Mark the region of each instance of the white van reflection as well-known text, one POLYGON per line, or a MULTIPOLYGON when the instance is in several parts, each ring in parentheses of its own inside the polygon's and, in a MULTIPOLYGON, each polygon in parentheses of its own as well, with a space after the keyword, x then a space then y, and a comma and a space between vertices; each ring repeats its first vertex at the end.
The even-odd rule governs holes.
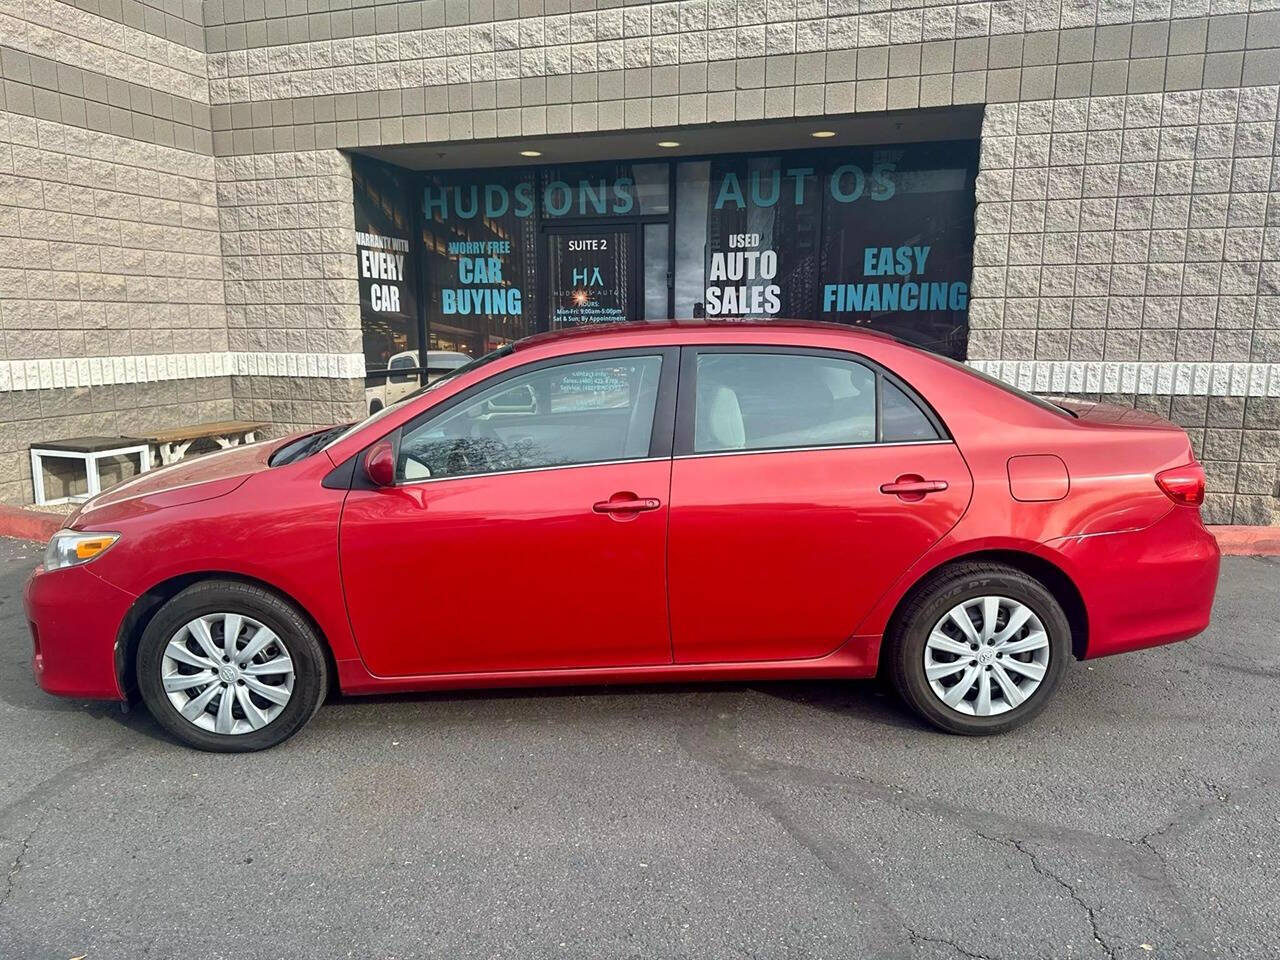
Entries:
MULTIPOLYGON (((420 364, 418 350, 408 350, 393 355, 387 363, 388 374, 381 377, 380 382, 366 385, 365 393, 368 412, 372 414, 398 401, 418 389, 421 384, 418 368, 420 364)), ((426 354, 426 379, 428 383, 471 361, 471 357, 460 352, 437 350, 429 350, 426 354)))

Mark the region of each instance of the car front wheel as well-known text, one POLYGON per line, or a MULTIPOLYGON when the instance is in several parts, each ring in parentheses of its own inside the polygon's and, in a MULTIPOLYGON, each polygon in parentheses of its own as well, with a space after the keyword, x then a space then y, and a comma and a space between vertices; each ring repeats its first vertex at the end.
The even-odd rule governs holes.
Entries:
POLYGON ((1071 649, 1070 625, 1059 603, 1043 584, 1019 570, 995 564, 958 564, 939 575, 908 601, 891 630, 886 651, 893 683, 904 700, 932 725, 956 734, 981 735, 1003 732, 1031 719, 1046 705, 1061 678, 1071 649))
POLYGON ((145 704, 160 725, 183 742, 199 749, 222 752, 247 752, 274 746, 296 733, 315 714, 327 691, 328 672, 324 653, 311 625, 292 605, 267 590, 237 581, 206 581, 191 586, 168 601, 149 622, 139 644, 136 678, 145 704))

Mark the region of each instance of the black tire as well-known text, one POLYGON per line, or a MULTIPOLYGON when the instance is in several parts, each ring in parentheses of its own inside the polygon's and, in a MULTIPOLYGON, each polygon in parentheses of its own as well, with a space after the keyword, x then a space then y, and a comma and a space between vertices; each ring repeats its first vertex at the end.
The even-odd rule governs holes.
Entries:
POLYGON ((929 723, 946 732, 972 736, 1002 733, 1030 720, 1047 705, 1061 679, 1071 655, 1071 628, 1061 606, 1045 586, 1021 570, 997 564, 962 563, 946 568, 919 588, 903 606, 886 639, 886 659, 891 679, 901 698, 929 723), (998 715, 980 716, 963 713, 945 704, 932 688, 925 675, 925 646, 931 631, 952 608, 966 600, 985 596, 1007 597, 1030 608, 1041 622, 1048 637, 1048 663, 1040 683, 1022 703, 998 715))
POLYGON ((186 744, 202 750, 217 752, 249 752, 265 749, 283 742, 307 724, 323 702, 328 688, 328 665, 321 643, 311 625, 295 606, 268 590, 239 581, 207 580, 188 587, 164 604, 147 625, 139 644, 136 666, 138 688, 151 714, 165 730, 186 744), (277 717, 259 729, 237 734, 221 734, 205 730, 184 718, 165 693, 161 672, 162 659, 169 641, 183 626, 196 618, 216 613, 234 613, 250 617, 272 630, 283 641, 293 665, 294 679, 292 694, 277 717))

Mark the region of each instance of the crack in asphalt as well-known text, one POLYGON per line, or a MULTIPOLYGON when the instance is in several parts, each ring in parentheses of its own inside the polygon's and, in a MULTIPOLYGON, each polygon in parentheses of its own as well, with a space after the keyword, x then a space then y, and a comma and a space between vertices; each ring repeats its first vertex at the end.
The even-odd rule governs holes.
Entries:
MULTIPOLYGON (((860 777, 841 777, 797 765, 762 761, 748 756, 731 740, 746 695, 738 697, 733 715, 720 715, 721 723, 686 727, 677 740, 693 759, 706 763, 818 861, 847 889, 877 910, 880 922, 873 929, 883 934, 885 926, 902 930, 913 944, 936 943, 952 948, 959 956, 976 960, 1002 960, 997 954, 975 952, 950 939, 919 933, 853 865, 848 846, 825 836, 821 831, 805 827, 785 805, 769 793, 764 783, 787 774, 792 781, 847 790, 860 788, 864 795, 918 816, 923 805, 930 815, 938 815, 964 823, 985 839, 992 839, 965 821, 970 817, 1026 826, 1011 818, 956 807, 923 797, 909 796, 905 790, 860 777)), ((901 941, 887 940, 878 947, 894 957, 901 941)), ((1094 939, 1105 947, 1109 960, 1114 960, 1114 954, 1101 938, 1094 924, 1094 939)), ((1072 892, 1072 899, 1089 909, 1063 881, 1046 873, 1072 892)), ((1084 832, 1044 827, 1071 837, 1084 832)), ((1106 839, 1094 834, 1082 834, 1095 841, 1106 839)))
POLYGON ((1097 916, 1095 908, 1080 896, 1075 886, 1041 864, 1040 860, 1033 851, 1026 848, 1023 841, 1016 838, 993 836, 978 831, 978 836, 985 840, 1013 848, 1026 857, 1035 873, 1055 883, 1067 892, 1071 900, 1084 910, 1095 942, 1099 944, 1109 960, 1115 960, 1115 950, 1103 936, 1097 916))
POLYGON ((1129 840, 1078 829, 1022 819, 978 809, 959 806, 946 801, 914 793, 903 787, 885 784, 856 774, 836 774, 799 765, 746 757, 738 751, 738 769, 747 775, 759 778, 785 777, 799 783, 839 790, 922 816, 960 822, 976 833, 987 832, 1022 835, 1049 843, 1072 844, 1119 859, 1128 872, 1166 892, 1176 892, 1169 884, 1152 875, 1150 858, 1135 850, 1129 840))
POLYGON ((1214 811, 1234 799, 1244 799, 1241 795, 1256 791, 1263 796, 1280 785, 1280 761, 1262 764, 1246 781, 1228 788, 1212 780, 1201 780, 1201 786, 1211 794, 1207 799, 1176 816, 1161 826, 1128 843, 1150 850, 1161 862, 1165 864, 1165 856, 1153 843, 1154 839, 1166 837, 1178 831, 1199 825, 1214 811))
POLYGON ((32 840, 43 824, 45 817, 40 816, 27 834, 19 841, 19 849, 7 873, 5 885, 3 892, 0 896, 0 908, 4 907, 8 902, 13 890, 17 876, 21 869, 32 840))
POLYGON ((913 944, 932 943, 940 944, 952 948, 959 955, 970 960, 1003 960, 998 955, 987 953, 973 953, 952 940, 938 937, 923 935, 911 928, 906 927, 908 934, 913 944))
MULTIPOLYGON (((954 948, 961 956, 998 960, 987 954, 980 954, 944 937, 930 936, 912 928, 889 901, 866 880, 866 871, 854 870, 847 846, 802 823, 767 786, 778 781, 837 790, 928 818, 959 823, 984 840, 1011 847, 1029 861, 1033 870, 1061 887, 1086 916, 1093 939, 1109 960, 1114 960, 1115 950, 1105 937, 1097 911, 1072 884, 1048 867, 1044 856, 1030 849, 1029 844, 1069 846, 1085 856, 1110 859, 1139 885, 1171 907, 1182 920, 1174 934, 1202 941, 1204 932, 1187 914, 1182 901, 1184 892, 1170 872, 1166 857, 1156 845, 1157 838, 1195 825, 1234 794, 1215 782, 1202 781, 1213 796, 1136 840, 1023 819, 961 806, 855 774, 838 774, 801 765, 752 757, 732 740, 744 702, 740 697, 732 715, 721 714, 721 722, 691 725, 683 730, 677 741, 690 756, 709 765, 867 903, 875 904, 882 919, 915 940, 941 943, 954 948)), ((1249 784, 1234 790, 1271 788, 1277 783, 1280 764, 1267 764, 1255 772, 1249 784)))
POLYGON ((735 761, 742 753, 729 739, 737 725, 744 697, 739 696, 732 716, 721 715, 722 723, 700 727, 703 741, 688 737, 688 727, 678 738, 678 742, 693 759, 701 761, 717 772, 746 799, 766 815, 825 868, 856 898, 855 903, 878 914, 880 922, 869 924, 870 931, 882 941, 875 946, 887 957, 896 944, 885 929, 901 928, 911 933, 905 922, 873 886, 869 885, 858 871, 854 870, 846 847, 825 837, 821 831, 806 828, 776 797, 770 795, 766 787, 752 778, 749 767, 735 761))

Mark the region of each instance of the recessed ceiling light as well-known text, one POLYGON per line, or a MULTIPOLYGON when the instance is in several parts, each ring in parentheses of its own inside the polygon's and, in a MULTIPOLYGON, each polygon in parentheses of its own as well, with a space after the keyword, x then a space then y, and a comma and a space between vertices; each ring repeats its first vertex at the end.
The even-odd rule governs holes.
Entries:
POLYGON ((669 140, 665 140, 657 142, 657 146, 664 148, 675 148, 680 146, 679 141, 669 140))
POLYGON ((837 135, 835 131, 827 130, 819 130, 811 133, 810 136, 814 138, 823 139, 835 137, 837 135))
POLYGON ((520 155, 524 157, 533 158, 542 156, 542 152, 535 150, 520 150, 520 155))

